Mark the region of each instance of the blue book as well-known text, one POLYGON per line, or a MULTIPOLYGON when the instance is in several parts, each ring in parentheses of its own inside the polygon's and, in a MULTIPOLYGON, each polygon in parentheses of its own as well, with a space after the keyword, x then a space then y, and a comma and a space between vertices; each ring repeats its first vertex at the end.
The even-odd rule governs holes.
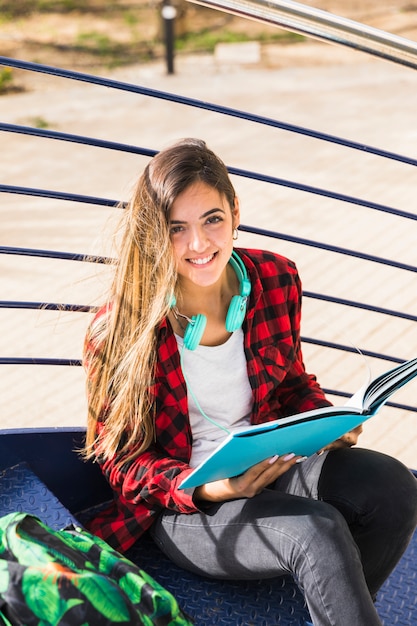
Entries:
POLYGON ((208 482, 239 475, 257 463, 275 455, 281 455, 293 452, 298 456, 309 457, 376 414, 392 394, 413 379, 417 374, 417 358, 400 364, 374 379, 351 397, 347 405, 339 407, 334 406, 326 407, 275 420, 264 424, 249 427, 229 434, 225 439, 180 485, 180 489, 199 486, 208 482))

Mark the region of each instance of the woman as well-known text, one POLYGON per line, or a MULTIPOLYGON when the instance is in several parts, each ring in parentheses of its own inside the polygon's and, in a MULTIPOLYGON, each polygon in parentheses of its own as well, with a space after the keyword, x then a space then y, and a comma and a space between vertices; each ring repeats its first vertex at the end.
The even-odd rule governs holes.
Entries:
POLYGON ((315 625, 380 625, 372 599, 395 566, 409 542, 417 522, 417 487, 413 475, 398 461, 372 451, 354 449, 361 427, 346 435, 323 452, 304 461, 292 454, 266 459, 239 476, 184 490, 177 487, 231 429, 329 405, 315 377, 305 372, 300 345, 301 284, 294 264, 281 256, 263 251, 232 249, 239 224, 239 203, 223 162, 199 140, 183 140, 152 158, 140 179, 126 215, 121 249, 108 304, 95 317, 86 340, 85 360, 88 376, 89 414, 86 455, 98 461, 115 494, 114 506, 92 521, 90 529, 124 552, 148 528, 161 550, 182 567, 210 577, 242 579, 268 577, 291 573, 302 588, 315 625))

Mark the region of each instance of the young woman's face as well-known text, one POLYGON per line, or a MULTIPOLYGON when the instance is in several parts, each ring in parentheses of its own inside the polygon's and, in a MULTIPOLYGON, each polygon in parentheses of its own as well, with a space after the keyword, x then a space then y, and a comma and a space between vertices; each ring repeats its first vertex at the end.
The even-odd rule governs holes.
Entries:
POLYGON ((203 287, 213 285, 221 278, 232 253, 233 245, 233 229, 239 225, 239 210, 237 200, 234 207, 230 207, 225 197, 215 189, 202 182, 196 182, 178 196, 171 207, 169 223, 170 233, 178 274, 181 279, 203 287))

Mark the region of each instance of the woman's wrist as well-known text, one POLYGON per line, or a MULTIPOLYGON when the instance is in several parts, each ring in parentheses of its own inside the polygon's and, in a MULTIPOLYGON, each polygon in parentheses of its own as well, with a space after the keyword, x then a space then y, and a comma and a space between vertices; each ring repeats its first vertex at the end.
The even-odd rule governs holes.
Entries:
POLYGON ((225 487, 224 482, 226 481, 217 481, 202 485, 196 488, 193 495, 194 502, 211 502, 209 503, 218 502, 222 502, 233 497, 232 492, 228 493, 225 487))

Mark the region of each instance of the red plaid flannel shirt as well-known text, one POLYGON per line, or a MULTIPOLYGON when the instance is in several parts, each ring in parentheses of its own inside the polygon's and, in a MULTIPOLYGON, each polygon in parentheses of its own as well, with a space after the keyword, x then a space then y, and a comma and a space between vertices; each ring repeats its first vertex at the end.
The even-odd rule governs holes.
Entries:
MULTIPOLYGON (((147 528, 162 510, 168 509, 183 513, 192 513, 199 510, 193 500, 193 490, 178 490, 179 483, 192 471, 188 464, 191 455, 192 437, 188 414, 187 391, 181 368, 177 343, 170 324, 165 320, 159 328, 157 377, 151 390, 156 406, 156 443, 133 461, 119 467, 113 459, 102 462, 101 467, 115 493, 114 504, 91 522, 89 528, 119 550, 126 551, 147 528)), ((330 405, 314 376, 307 374, 304 367, 300 343, 301 283, 295 266, 291 261, 270 252, 236 249, 246 266, 252 287, 247 313, 243 326, 248 375, 253 394, 252 424, 257 424, 300 412, 330 405)))

